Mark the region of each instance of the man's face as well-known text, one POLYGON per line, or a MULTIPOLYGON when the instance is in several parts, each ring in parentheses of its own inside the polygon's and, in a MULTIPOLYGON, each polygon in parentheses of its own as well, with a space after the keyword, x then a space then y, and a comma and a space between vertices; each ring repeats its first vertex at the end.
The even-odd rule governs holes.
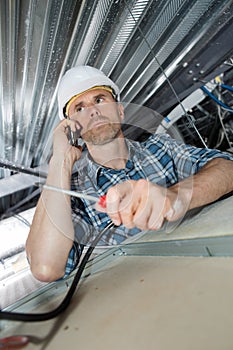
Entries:
POLYGON ((123 108, 121 104, 116 103, 110 92, 100 88, 86 92, 76 98, 71 104, 69 111, 69 118, 78 121, 82 128, 81 133, 81 137, 87 144, 98 145, 103 145, 113 140, 120 134, 121 128, 121 123, 124 117, 123 108))

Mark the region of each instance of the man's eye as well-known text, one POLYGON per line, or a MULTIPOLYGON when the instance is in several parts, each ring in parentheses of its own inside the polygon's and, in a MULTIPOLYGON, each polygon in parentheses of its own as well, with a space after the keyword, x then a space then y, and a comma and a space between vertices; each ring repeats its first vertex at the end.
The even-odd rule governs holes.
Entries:
POLYGON ((96 103, 99 104, 97 103, 101 103, 105 100, 101 97, 100 97, 96 99, 96 103))
POLYGON ((80 112, 84 111, 84 107, 81 106, 77 106, 75 109, 76 112, 80 112))

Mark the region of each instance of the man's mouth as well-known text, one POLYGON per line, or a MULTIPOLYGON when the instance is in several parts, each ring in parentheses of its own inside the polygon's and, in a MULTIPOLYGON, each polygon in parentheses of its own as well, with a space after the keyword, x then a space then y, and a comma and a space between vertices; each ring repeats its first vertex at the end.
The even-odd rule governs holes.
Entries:
POLYGON ((94 122, 92 125, 92 128, 96 128, 102 125, 106 124, 106 122, 104 121, 96 121, 98 122, 94 122))
POLYGON ((104 118, 100 118, 100 119, 93 120, 90 124, 90 126, 88 128, 90 129, 97 128, 103 125, 106 125, 108 122, 108 120, 104 118))

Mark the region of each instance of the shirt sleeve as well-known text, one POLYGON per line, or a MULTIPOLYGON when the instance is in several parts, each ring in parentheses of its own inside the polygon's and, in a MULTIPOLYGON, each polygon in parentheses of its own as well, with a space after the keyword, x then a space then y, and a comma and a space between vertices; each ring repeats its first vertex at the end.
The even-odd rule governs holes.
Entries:
POLYGON ((91 225, 87 223, 85 219, 86 219, 84 211, 82 205, 80 206, 80 202, 77 203, 77 199, 71 196, 72 217, 72 221, 74 226, 75 238, 67 260, 64 278, 66 278, 77 266, 79 262, 85 245, 89 242, 93 229, 91 225))
POLYGON ((171 139, 168 135, 164 135, 163 137, 165 148, 166 146, 167 151, 171 156, 173 160, 177 173, 178 180, 182 180, 182 179, 195 174, 205 165, 211 160, 218 158, 222 158, 233 161, 233 156, 226 152, 221 151, 216 149, 203 148, 199 148, 185 144, 176 140, 171 139))
POLYGON ((65 270, 65 274, 64 274, 63 278, 66 278, 77 266, 80 260, 80 259, 84 246, 76 242, 74 242, 72 247, 69 253, 65 270))

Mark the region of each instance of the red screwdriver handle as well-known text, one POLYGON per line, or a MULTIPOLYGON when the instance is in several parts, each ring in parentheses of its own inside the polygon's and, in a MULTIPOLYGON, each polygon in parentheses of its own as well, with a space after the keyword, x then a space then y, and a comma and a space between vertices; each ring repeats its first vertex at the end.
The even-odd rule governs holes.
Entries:
POLYGON ((106 195, 104 195, 100 197, 99 200, 98 204, 103 208, 106 208, 106 195))
POLYGON ((20 336, 11 336, 3 338, 0 339, 0 349, 20 349, 26 346, 29 342, 29 338, 26 336, 22 336, 18 335, 20 336))

